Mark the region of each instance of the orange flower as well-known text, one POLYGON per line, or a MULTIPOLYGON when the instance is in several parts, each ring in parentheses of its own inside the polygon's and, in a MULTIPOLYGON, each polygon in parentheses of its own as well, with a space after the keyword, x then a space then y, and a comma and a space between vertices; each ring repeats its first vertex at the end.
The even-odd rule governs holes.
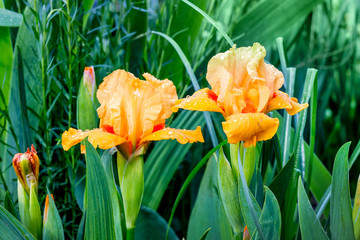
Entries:
POLYGON ((145 149, 149 142, 165 139, 175 139, 184 144, 189 142, 204 141, 199 127, 194 131, 165 128, 165 120, 170 117, 172 113, 171 108, 177 99, 176 89, 172 82, 168 80, 159 80, 147 73, 143 74, 146 81, 138 79, 132 74, 123 70, 116 70, 104 79, 103 83, 101 83, 97 92, 97 97, 101 105, 97 110, 100 120, 100 129, 82 131, 71 128, 63 133, 62 138, 62 147, 67 151, 74 145, 80 142, 87 137, 90 143, 103 149, 108 149, 116 146, 127 158, 137 150, 141 151, 145 149))
POLYGON ((232 48, 224 53, 220 53, 216 55, 209 61, 206 78, 212 89, 205 88, 196 92, 190 97, 183 99, 177 100, 172 109, 175 113, 180 108, 191 110, 219 112, 222 113, 226 121, 222 124, 229 143, 236 143, 243 140, 245 147, 255 146, 257 141, 262 141, 270 139, 275 135, 279 124, 278 119, 269 117, 267 113, 273 110, 285 109, 291 116, 308 107, 308 104, 299 104, 296 98, 291 98, 285 93, 279 90, 284 82, 283 74, 273 66, 264 62, 264 58, 266 54, 265 48, 256 42, 252 47, 232 48))

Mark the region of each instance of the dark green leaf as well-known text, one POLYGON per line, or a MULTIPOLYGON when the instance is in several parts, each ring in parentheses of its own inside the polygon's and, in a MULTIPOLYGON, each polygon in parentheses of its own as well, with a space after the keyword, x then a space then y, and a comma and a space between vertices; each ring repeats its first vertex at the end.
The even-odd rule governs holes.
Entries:
POLYGON ((280 207, 285 197, 286 191, 288 187, 290 181, 293 174, 295 161, 294 163, 294 157, 291 157, 289 161, 286 164, 276 176, 269 186, 269 187, 275 195, 279 202, 280 207))
MULTIPOLYGON (((136 222, 135 235, 135 240, 141 240, 145 239, 148 240, 152 240, 165 239, 167 228, 167 223, 158 213, 151 209, 144 206, 142 206, 140 211, 136 222)), ((175 240, 180 239, 176 235, 174 231, 170 228, 168 239, 171 240, 175 240)))
MULTIPOLYGON (((264 205, 263 209, 261 213, 260 220, 261 228, 265 237, 266 240, 272 240, 270 239, 276 240, 280 239, 281 231, 281 220, 280 209, 277 201, 275 196, 271 191, 270 189, 265 186, 265 198, 264 205)), ((258 228, 252 237, 252 239, 261 239, 263 238, 259 235, 258 230, 258 228)))

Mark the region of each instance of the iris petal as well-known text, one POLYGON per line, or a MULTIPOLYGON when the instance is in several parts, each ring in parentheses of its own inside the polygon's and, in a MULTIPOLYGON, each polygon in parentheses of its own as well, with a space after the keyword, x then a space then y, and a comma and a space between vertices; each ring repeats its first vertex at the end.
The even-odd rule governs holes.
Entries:
POLYGON ((204 142, 203 136, 202 135, 200 126, 199 126, 194 130, 182 130, 170 128, 165 128, 161 130, 155 132, 149 135, 142 139, 141 143, 143 143, 149 141, 155 141, 169 139, 176 139, 179 143, 183 144, 197 142, 204 142))
POLYGON ((109 149, 116 146, 126 142, 126 139, 120 137, 114 134, 105 131, 101 129, 88 130, 84 131, 75 129, 74 128, 70 128, 69 130, 64 132, 62 136, 62 146, 65 151, 69 150, 71 147, 79 143, 87 137, 88 137, 88 141, 95 147, 98 147, 102 149, 109 149))
POLYGON ((281 91, 275 91, 274 96, 269 102, 267 107, 266 112, 268 112, 279 109, 286 109, 286 110, 290 115, 294 115, 299 112, 307 108, 308 104, 307 103, 303 104, 299 104, 297 99, 295 98, 291 98, 285 93, 281 91))
POLYGON ((204 111, 219 112, 223 114, 225 113, 217 103, 217 97, 215 93, 211 90, 207 88, 206 88, 195 92, 192 96, 182 99, 176 101, 174 106, 172 107, 172 111, 177 112, 179 108, 190 110, 204 111))
POLYGON ((275 118, 272 118, 263 113, 241 113, 239 114, 234 114, 227 118, 227 121, 222 123, 224 131, 227 136, 229 143, 236 143, 240 141, 244 141, 244 146, 246 147, 255 146, 257 141, 262 141, 270 139, 275 135, 279 125, 279 120, 275 118))

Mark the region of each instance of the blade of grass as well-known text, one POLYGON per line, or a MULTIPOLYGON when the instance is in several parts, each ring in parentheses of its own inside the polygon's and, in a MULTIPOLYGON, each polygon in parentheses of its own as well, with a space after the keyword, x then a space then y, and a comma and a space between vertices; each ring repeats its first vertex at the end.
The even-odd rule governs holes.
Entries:
POLYGON ((308 188, 311 182, 312 171, 313 163, 313 159, 315 147, 316 128, 316 124, 317 104, 317 94, 318 96, 317 89, 317 77, 314 82, 314 85, 312 91, 310 107, 310 152, 309 161, 305 161, 306 166, 305 167, 306 172, 305 177, 307 185, 307 189, 308 188))
MULTIPOLYGON (((200 90, 200 87, 198 82, 193 71, 189 62, 183 52, 179 46, 172 38, 165 34, 160 32, 155 31, 151 31, 152 34, 156 34, 163 37, 164 38, 171 43, 171 44, 175 49, 182 61, 184 65, 191 80, 193 86, 195 90, 196 91, 200 90)), ((209 131, 213 147, 215 147, 218 145, 218 141, 216 135, 212 121, 208 112, 203 112, 208 130, 209 131)))
POLYGON ((222 28, 208 15, 202 10, 192 3, 187 0, 182 0, 183 2, 187 4, 199 13, 208 21, 217 29, 226 40, 229 44, 231 48, 234 44, 234 43, 222 28))

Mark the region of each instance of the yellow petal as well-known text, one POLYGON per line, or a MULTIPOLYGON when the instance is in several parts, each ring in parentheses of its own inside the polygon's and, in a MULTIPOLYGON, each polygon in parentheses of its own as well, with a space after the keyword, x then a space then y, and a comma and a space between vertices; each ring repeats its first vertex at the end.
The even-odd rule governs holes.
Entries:
POLYGON ((141 140, 141 143, 149 141, 155 141, 169 139, 176 139, 179 143, 183 144, 197 142, 204 142, 203 136, 202 135, 200 126, 199 126, 194 130, 182 130, 170 128, 165 128, 161 130, 155 132, 147 136, 141 140))
POLYGON ((127 141, 126 140, 114 134, 105 131, 101 129, 88 130, 84 131, 80 130, 77 130, 73 128, 68 129, 70 130, 64 132, 62 136, 62 146, 65 151, 69 150, 71 147, 79 143, 87 137, 88 137, 88 140, 95 148, 98 147, 102 149, 108 149, 114 147, 123 143, 127 141))
POLYGON ((269 101, 266 112, 268 112, 279 109, 286 109, 286 110, 290 115, 294 115, 299 112, 308 107, 308 103, 303 104, 299 104, 297 99, 295 98, 291 98, 285 93, 281 91, 276 91, 274 94, 273 98, 269 101))
POLYGON ((192 96, 182 99, 176 101, 174 106, 171 109, 172 111, 177 112, 179 108, 190 110, 204 111, 219 112, 223 114, 224 114, 224 111, 218 106, 217 101, 217 97, 215 93, 211 90, 207 88, 206 88, 195 92, 192 96))
POLYGON ((244 141, 244 146, 246 147, 255 146, 257 141, 262 141, 270 139, 275 135, 279 124, 279 120, 275 118, 272 118, 263 113, 241 113, 239 114, 235 114, 226 119, 228 120, 222 123, 224 131, 227 136, 229 143, 236 143, 240 141, 244 141))

